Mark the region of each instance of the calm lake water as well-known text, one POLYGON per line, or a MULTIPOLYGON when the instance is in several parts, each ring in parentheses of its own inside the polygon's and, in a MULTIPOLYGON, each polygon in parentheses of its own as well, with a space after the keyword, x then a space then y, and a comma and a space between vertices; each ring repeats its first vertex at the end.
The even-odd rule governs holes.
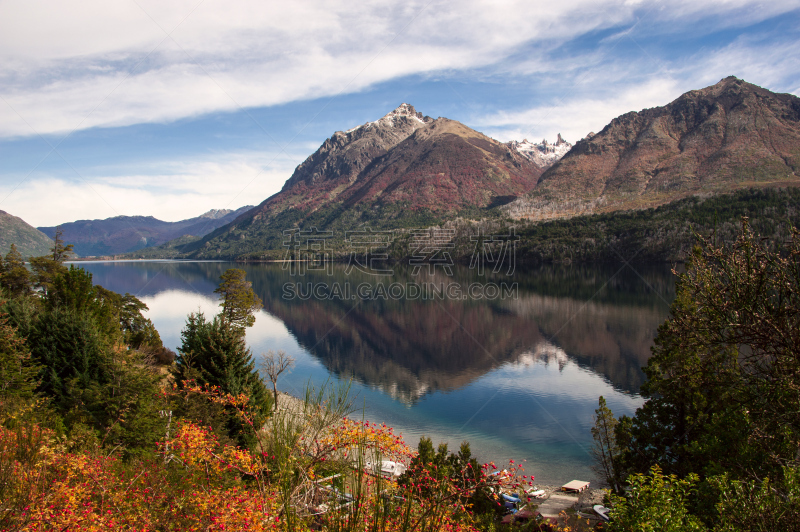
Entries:
POLYGON ((650 267, 614 265, 603 267, 553 266, 498 275, 457 267, 448 275, 439 268, 432 273, 396 266, 392 275, 378 277, 337 266, 326 271, 302 271, 273 264, 243 265, 221 262, 83 262, 78 264, 93 274, 94 282, 117 292, 134 294, 149 306, 148 316, 155 324, 166 346, 177 350, 187 314, 200 310, 211 316, 219 310, 215 290, 221 274, 229 267, 243 268, 265 305, 246 337, 255 357, 270 350, 284 350, 296 359, 296 366, 279 380, 279 389, 302 397, 307 382, 351 380, 359 417, 392 426, 414 447, 423 434, 456 449, 466 439, 480 461, 526 460, 526 473, 535 475, 538 482, 557 484, 575 479, 596 481, 592 468, 590 431, 599 396, 604 396, 615 415, 632 414, 643 401, 637 393, 644 378, 641 368, 646 363, 657 327, 668 316, 668 306, 674 296, 674 279, 667 266, 650 267))

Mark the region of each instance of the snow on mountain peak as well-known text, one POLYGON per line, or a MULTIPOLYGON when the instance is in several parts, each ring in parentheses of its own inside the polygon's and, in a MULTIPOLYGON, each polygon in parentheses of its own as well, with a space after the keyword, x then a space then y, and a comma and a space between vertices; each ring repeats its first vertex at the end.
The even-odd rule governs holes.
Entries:
POLYGON ((521 142, 517 141, 511 141, 506 144, 510 147, 515 150, 541 168, 550 166, 562 158, 571 148, 572 144, 564 140, 559 132, 555 143, 551 143, 544 139, 539 143, 533 143, 525 139, 521 142))
POLYGON ((419 112, 411 105, 407 103, 402 103, 401 105, 378 120, 374 121, 358 126, 346 131, 345 133, 350 133, 359 129, 377 126, 383 126, 394 127, 410 122, 418 127, 433 121, 433 119, 425 116, 419 112))
POLYGON ((227 209, 212 209, 200 215, 200 218, 217 219, 221 218, 234 211, 227 209))

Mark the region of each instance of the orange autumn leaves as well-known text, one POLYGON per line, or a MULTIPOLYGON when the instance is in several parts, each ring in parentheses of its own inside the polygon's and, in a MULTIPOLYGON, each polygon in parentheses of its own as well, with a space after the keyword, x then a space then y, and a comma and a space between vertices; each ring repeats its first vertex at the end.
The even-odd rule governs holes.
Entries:
POLYGON ((34 531, 67 530, 93 531, 98 530, 273 530, 278 522, 274 494, 253 488, 241 480, 242 473, 255 470, 255 461, 251 454, 231 446, 221 446, 206 429, 189 423, 182 424, 169 444, 180 465, 164 464, 163 460, 142 461, 131 464, 110 455, 99 453, 71 453, 63 451, 53 440, 44 440, 35 451, 36 459, 30 461, 12 460, 16 451, 21 451, 15 431, 0 428, 0 446, 3 464, 11 464, 17 477, 17 488, 28 490, 26 505, 7 516, 8 530, 34 531))
MULTIPOLYGON (((67 530, 72 531, 126 530, 130 531, 305 530, 312 524, 337 528, 358 531, 405 531, 413 523, 416 530, 474 530, 468 510, 454 497, 423 499, 410 492, 406 494, 393 482, 380 481, 366 471, 353 469, 367 457, 407 462, 415 454, 390 427, 344 417, 327 424, 318 431, 306 430, 290 441, 282 457, 269 452, 263 441, 268 439, 268 425, 262 431, 258 446, 251 450, 221 443, 208 427, 177 419, 150 459, 122 460, 113 448, 96 448, 70 453, 67 442, 33 423, 21 429, 0 428, 0 481, 9 502, 0 511, 0 530, 31 531, 67 530), (344 506, 339 515, 331 512, 317 518, 299 508, 297 501, 312 488, 320 487, 316 480, 335 472, 349 471, 349 482, 367 482, 352 506, 344 506), (295 482, 287 492, 287 479, 295 482), (397 501, 388 509, 386 500, 397 501)), ((252 423, 254 416, 247 410, 247 397, 222 394, 217 389, 195 387, 190 390, 237 412, 243 424, 252 423)), ((340 503, 328 502, 329 509, 340 503)), ((442 486, 444 494, 453 490, 442 486)))

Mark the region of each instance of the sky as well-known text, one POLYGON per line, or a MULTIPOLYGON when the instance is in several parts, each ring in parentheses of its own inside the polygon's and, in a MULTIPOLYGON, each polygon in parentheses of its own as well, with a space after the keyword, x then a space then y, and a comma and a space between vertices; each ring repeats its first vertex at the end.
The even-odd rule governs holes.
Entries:
POLYGON ((567 0, 544 2, 536 0, 401 0, 323 1, 119 0, 74 1, 0 0, 0 208, 37 227, 124 215, 143 215, 176 222, 211 210, 256 205, 279 190, 295 168, 333 134, 379 118, 405 102, 426 115, 457 120, 500 141, 555 139, 558 133, 572 143, 624 113, 667 104, 685 92, 712 85, 730 74, 776 92, 800 94, 800 1, 693 0, 567 0))

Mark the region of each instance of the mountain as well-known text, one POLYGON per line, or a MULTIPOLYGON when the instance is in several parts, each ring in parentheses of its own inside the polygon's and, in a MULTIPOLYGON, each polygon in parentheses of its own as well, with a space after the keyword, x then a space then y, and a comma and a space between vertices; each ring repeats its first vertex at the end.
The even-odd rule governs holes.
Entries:
POLYGON ((563 157, 571 149, 573 145, 563 139, 559 133, 557 136, 557 141, 553 144, 544 139, 539 143, 531 143, 526 139, 521 142, 517 141, 513 141, 506 143, 509 147, 519 152, 537 166, 541 168, 547 168, 551 166, 563 157))
POLYGON ((379 119, 349 130, 336 132, 297 168, 280 191, 237 219, 229 226, 217 230, 200 241, 182 246, 182 251, 193 257, 235 257, 250 253, 258 254, 259 249, 281 249, 282 231, 295 227, 314 227, 340 232, 360 228, 424 227, 461 214, 475 214, 509 202, 533 188, 546 168, 558 158, 567 145, 560 136, 555 148, 547 147, 541 150, 531 143, 503 144, 453 120, 425 116, 406 103, 379 119))
POLYGON ((251 215, 271 216, 289 207, 312 211, 323 205, 338 202, 348 208, 365 204, 385 206, 402 204, 412 211, 426 210, 451 213, 464 208, 487 207, 497 198, 524 193, 535 184, 543 170, 517 151, 455 121, 444 118, 432 119, 423 115, 406 103, 380 119, 344 132, 337 132, 297 168, 280 193, 262 203, 251 215))
POLYGON ((506 206, 506 211, 515 217, 538 220, 568 217, 578 214, 653 207, 692 195, 725 192, 741 188, 800 184, 800 98, 789 94, 777 94, 734 77, 729 77, 712 86, 688 92, 666 106, 628 113, 616 118, 601 131, 580 141, 561 159, 542 174, 536 186, 530 193, 506 206))
MULTIPOLYGON (((119 216, 101 220, 82 220, 63 224, 59 226, 63 233, 62 238, 66 243, 73 244, 75 253, 79 256, 102 256, 120 254, 158 245, 186 235, 201 237, 233 220, 253 207, 246 206, 234 211, 226 209, 213 209, 197 217, 176 222, 166 222, 150 216, 119 216)), ((39 227, 41 232, 53 239, 57 227, 39 227)))
POLYGON ((12 243, 15 244, 18 250, 25 259, 31 256, 41 256, 50 253, 54 242, 47 235, 33 227, 20 218, 0 210, 0 255, 5 256, 8 252, 12 243))

